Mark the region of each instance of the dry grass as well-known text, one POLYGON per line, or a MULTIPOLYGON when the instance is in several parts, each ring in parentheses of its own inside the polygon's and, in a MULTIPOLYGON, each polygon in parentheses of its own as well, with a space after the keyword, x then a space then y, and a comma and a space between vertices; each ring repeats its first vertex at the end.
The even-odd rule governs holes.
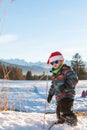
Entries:
POLYGON ((78 116, 87 116, 87 113, 85 112, 76 112, 75 114, 78 116))

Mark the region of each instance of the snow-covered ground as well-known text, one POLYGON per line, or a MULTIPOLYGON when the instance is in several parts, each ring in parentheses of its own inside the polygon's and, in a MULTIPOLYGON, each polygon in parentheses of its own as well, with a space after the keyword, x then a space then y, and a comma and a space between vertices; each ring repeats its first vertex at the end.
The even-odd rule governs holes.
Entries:
MULTIPOLYGON (((0 115, 0 130, 48 130, 48 128, 53 121, 56 120, 56 115, 54 114, 50 114, 46 115, 46 120, 44 125, 44 114, 40 113, 32 113, 16 112, 12 112, 8 111, 6 112, 1 112, 0 115)), ((87 130, 87 117, 80 117, 78 118, 79 122, 78 120, 78 125, 73 127, 70 126, 66 124, 55 125, 51 130, 87 130)))
MULTIPOLYGON (((46 106, 46 112, 55 112, 56 106, 55 98, 54 97, 51 103, 51 104, 46 103, 46 90, 48 91, 51 82, 43 81, 4 81, 0 80, 0 90, 2 90, 2 93, 0 93, 0 98, 5 95, 5 91, 7 90, 8 91, 9 89, 9 94, 8 98, 9 102, 9 109, 13 108, 17 111, 6 111, 0 112, 0 130, 44 130, 48 130, 48 128, 53 121, 56 121, 56 114, 44 114, 45 108, 45 104, 46 106)), ((79 81, 79 82, 76 88, 76 93, 74 105, 74 111, 80 111, 87 112, 87 97, 83 98, 82 99, 81 94, 83 90, 87 90, 87 82, 86 80, 84 81, 79 81)), ((78 122, 77 126, 73 127, 70 126, 66 124, 61 125, 56 125, 50 130, 87 130, 87 116, 82 116, 78 117, 78 122)), ((4 102, 2 105, 3 106, 4 102)))

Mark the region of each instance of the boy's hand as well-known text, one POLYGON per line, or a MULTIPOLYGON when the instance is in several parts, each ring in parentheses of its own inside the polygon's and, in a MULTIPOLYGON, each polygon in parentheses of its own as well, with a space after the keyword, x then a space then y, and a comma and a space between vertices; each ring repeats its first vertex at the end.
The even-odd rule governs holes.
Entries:
POLYGON ((52 99, 52 96, 49 94, 47 98, 47 102, 50 103, 52 99))

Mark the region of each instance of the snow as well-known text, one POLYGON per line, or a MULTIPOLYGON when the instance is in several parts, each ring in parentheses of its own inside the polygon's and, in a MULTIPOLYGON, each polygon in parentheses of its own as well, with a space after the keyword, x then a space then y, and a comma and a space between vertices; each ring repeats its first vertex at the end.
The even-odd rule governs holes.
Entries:
MULTIPOLYGON (((3 96, 8 87, 9 89, 9 98, 8 96, 9 104, 9 109, 11 109, 13 103, 16 111, 4 111, 0 112, 0 130, 48 130, 49 126, 53 123, 51 122, 57 121, 55 112, 56 106, 55 97, 50 104, 46 103, 46 89, 48 92, 51 81, 50 83, 50 80, 47 84, 47 81, 4 81, 0 80, 0 90, 3 90, 2 93, 3 96), (46 106, 46 112, 54 112, 54 114, 44 114, 45 108, 45 104, 46 106)), ((79 82, 76 88, 76 93, 74 105, 74 111, 80 111, 87 112, 87 97, 82 99, 81 94, 83 90, 87 90, 87 80, 84 81, 79 81, 79 82)), ((87 116, 78 116, 78 122, 77 126, 72 127, 66 124, 62 124, 56 125, 50 130, 87 130, 87 116)))
MULTIPOLYGON (((40 113, 31 113, 19 112, 7 111, 5 112, 6 111, 0 113, 0 130, 43 130, 44 127, 43 120, 44 115, 40 113)), ((78 119, 79 121, 77 126, 72 127, 66 124, 55 125, 52 129, 53 130, 69 130, 67 129, 72 130, 87 130, 87 117, 79 117, 78 119)), ((56 120, 56 115, 54 114, 48 114, 47 116, 46 114, 45 130, 47 130, 51 123, 55 120, 56 120)))

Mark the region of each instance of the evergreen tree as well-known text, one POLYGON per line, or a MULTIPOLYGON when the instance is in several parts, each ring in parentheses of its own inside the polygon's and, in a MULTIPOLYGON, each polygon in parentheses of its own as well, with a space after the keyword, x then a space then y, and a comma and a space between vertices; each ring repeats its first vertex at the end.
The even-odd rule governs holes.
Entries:
POLYGON ((31 71, 28 71, 26 75, 26 80, 32 80, 32 75, 31 71))
POLYGON ((71 63, 71 65, 73 69, 77 75, 79 79, 87 79, 87 72, 86 71, 84 62, 82 60, 81 56, 78 54, 80 53, 76 53, 73 57, 71 63))
POLYGON ((0 63, 0 79, 3 79, 4 77, 3 67, 0 63))

